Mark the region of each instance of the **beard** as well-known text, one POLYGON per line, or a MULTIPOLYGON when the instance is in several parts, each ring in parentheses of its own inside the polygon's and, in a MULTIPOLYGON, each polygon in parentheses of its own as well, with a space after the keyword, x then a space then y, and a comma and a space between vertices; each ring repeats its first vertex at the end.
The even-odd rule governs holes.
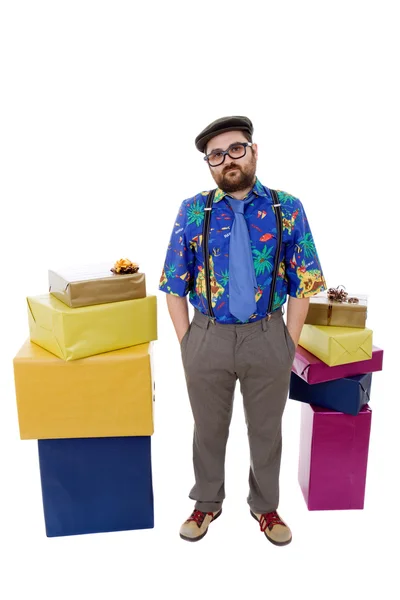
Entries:
POLYGON ((228 166, 218 175, 212 172, 212 176, 220 189, 227 193, 233 193, 244 190, 250 187, 254 184, 256 169, 256 158, 252 152, 251 161, 245 166, 233 163, 228 166))

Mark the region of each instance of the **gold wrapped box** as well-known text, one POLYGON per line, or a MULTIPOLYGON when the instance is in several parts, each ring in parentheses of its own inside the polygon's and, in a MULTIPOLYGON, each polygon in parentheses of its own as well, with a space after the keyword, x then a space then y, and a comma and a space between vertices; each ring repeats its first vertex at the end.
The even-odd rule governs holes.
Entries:
POLYGON ((15 357, 13 363, 20 435, 20 439, 43 439, 130 436, 149 436, 153 434, 153 403, 154 383, 152 367, 152 343, 143 344, 74 361, 66 362, 27 340, 15 357))
POLYGON ((373 333, 371 329, 367 328, 357 328, 330 326, 321 326, 305 324, 302 329, 298 344, 329 366, 334 366, 363 361, 372 358, 372 343, 373 333))
POLYGON ((322 292, 311 297, 305 324, 329 326, 338 326, 360 328, 365 328, 367 316, 367 295, 353 295, 359 299, 358 303, 341 302, 329 299, 326 292, 322 292))
POLYGON ((143 298, 146 296, 146 282, 144 273, 116 274, 112 272, 108 264, 101 265, 48 271, 49 291, 55 297, 71 307, 80 307, 112 302, 143 298))
POLYGON ((30 340, 59 357, 67 361, 74 360, 152 341, 157 340, 157 311, 156 296, 147 296, 143 298, 76 308, 71 308, 50 294, 46 294, 27 298, 30 340))

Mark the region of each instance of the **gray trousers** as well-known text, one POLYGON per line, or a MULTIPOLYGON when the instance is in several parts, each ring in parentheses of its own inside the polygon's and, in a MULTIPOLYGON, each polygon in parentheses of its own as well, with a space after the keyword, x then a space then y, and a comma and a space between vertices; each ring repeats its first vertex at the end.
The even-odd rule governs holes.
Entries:
POLYGON ((250 450, 249 493, 247 501, 253 512, 262 513, 276 510, 279 502, 279 479, 282 445, 281 422, 288 394, 291 368, 295 352, 295 345, 286 327, 281 310, 275 311, 269 318, 254 323, 235 325, 213 323, 196 309, 194 317, 181 342, 181 351, 189 398, 194 419, 193 460, 195 483, 188 496, 196 501, 195 508, 204 512, 219 510, 225 497, 224 477, 226 447, 233 408, 233 401, 237 378, 239 379, 242 396, 250 450))

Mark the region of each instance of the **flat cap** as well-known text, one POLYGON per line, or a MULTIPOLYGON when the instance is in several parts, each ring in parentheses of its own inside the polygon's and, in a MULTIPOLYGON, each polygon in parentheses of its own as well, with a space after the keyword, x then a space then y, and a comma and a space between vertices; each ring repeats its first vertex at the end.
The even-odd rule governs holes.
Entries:
POLYGON ((196 147, 200 152, 204 152, 207 144, 210 139, 225 132, 238 130, 241 131, 246 131, 251 137, 253 133, 253 125, 249 118, 242 116, 230 116, 217 119, 210 124, 196 137, 195 142, 196 147))

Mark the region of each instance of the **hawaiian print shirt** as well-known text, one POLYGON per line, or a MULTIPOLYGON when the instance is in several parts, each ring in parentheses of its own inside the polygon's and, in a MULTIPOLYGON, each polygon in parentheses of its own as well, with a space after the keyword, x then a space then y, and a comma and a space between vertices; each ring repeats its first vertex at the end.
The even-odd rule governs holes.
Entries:
MULTIPOLYGON (((159 290, 183 297, 189 294, 189 300, 194 308, 207 315, 208 307, 205 282, 202 231, 208 190, 182 202, 172 233, 160 281, 159 290)), ((300 200, 282 191, 277 190, 282 212, 283 233, 279 268, 271 310, 276 310, 285 303, 288 294, 296 298, 305 298, 327 289, 310 228, 304 209, 300 200)), ((266 317, 271 287, 277 242, 276 220, 271 192, 257 180, 250 192, 252 199, 245 207, 244 215, 248 225, 258 290, 255 295, 257 310, 246 322, 252 322, 266 317)), ((218 188, 215 194, 211 214, 209 241, 211 298, 216 322, 232 324, 241 322, 229 312, 229 238, 233 221, 235 217, 229 203, 229 195, 218 188)))

